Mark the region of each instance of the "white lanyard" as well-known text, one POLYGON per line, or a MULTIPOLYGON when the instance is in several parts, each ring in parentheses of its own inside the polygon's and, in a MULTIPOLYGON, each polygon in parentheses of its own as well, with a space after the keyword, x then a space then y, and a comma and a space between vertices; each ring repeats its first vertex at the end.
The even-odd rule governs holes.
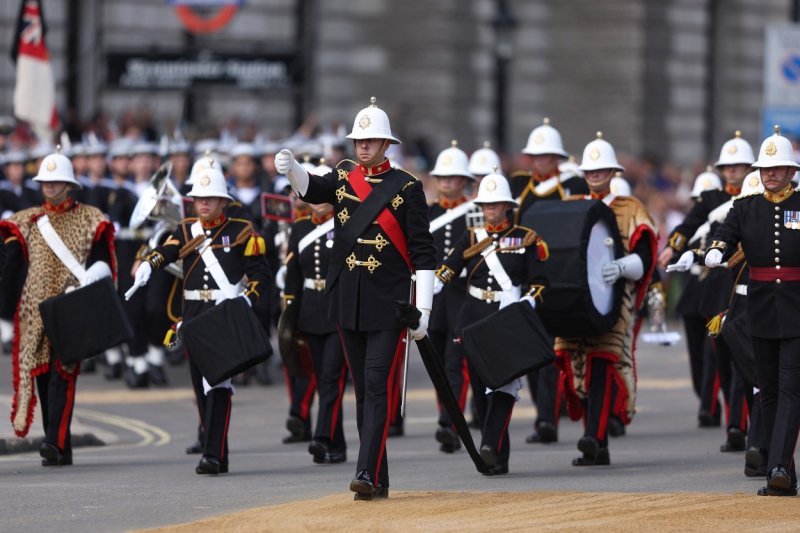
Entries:
MULTIPOLYGON (((510 291, 513 287, 513 283, 503 267, 496 252, 497 244, 494 242, 484 250, 481 253, 491 273, 503 290, 504 291, 510 291)), ((474 233, 479 242, 489 237, 485 228, 477 228, 474 233)))

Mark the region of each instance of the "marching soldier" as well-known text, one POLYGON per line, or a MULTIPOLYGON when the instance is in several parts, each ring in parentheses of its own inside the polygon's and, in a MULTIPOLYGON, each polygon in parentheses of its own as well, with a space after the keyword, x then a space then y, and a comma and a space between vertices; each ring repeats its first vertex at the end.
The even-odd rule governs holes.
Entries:
MULTIPOLYGON (((737 130, 734 137, 726 142, 721 149, 719 159, 714 165, 724 175, 725 187, 721 190, 713 190, 703 191, 682 224, 675 228, 669 236, 668 245, 659 255, 659 264, 665 267, 672 260, 676 253, 684 252, 689 241, 699 228, 709 220, 712 211, 727 203, 740 194, 743 181, 754 160, 752 149, 737 130)), ((721 412, 719 401, 719 392, 721 388, 726 399, 731 386, 730 361, 726 358, 720 359, 716 344, 705 338, 701 390, 701 402, 698 418, 700 427, 720 426, 721 412)), ((708 274, 702 284, 702 292, 698 303, 699 311, 707 320, 723 312, 728 305, 728 297, 733 289, 733 277, 730 271, 723 268, 708 274)), ((729 441, 732 436, 736 443, 734 447, 743 449, 744 444, 743 433, 737 430, 735 424, 729 424, 729 441)), ((733 419, 739 420, 741 417, 734 413, 733 419)), ((716 227, 715 223, 711 229, 712 234, 716 227)))
POLYGON ((496 152, 492 149, 490 141, 485 141, 480 149, 474 151, 469 159, 468 170, 474 180, 470 194, 474 198, 477 194, 479 184, 483 177, 494 172, 495 168, 500 169, 502 168, 500 159, 496 152))
MULTIPOLYGON (((569 173, 561 174, 559 164, 567 160, 569 154, 564 150, 560 132, 550 125, 549 118, 543 118, 543 125, 536 127, 530 134, 523 151, 532 170, 511 174, 511 190, 519 205, 515 218, 515 223, 519 223, 527 210, 534 202, 542 200, 561 200, 571 194, 587 194, 588 190, 584 180, 569 173)), ((549 365, 527 375, 532 398, 537 408, 537 418, 534 423, 534 431, 525 440, 529 443, 549 443, 558 441, 558 424, 560 416, 564 384, 555 365, 549 365)))
MULTIPOLYGON (((466 215, 474 207, 465 194, 465 188, 472 181, 467 155, 457 147, 455 139, 451 147, 442 151, 438 156, 430 175, 434 177, 438 196, 438 201, 430 206, 429 215, 431 222, 430 229, 437 251, 436 259, 439 264, 449 255, 458 239, 467 230, 466 215)), ((456 319, 465 299, 466 291, 465 279, 459 273, 455 279, 434 297, 433 308, 429 324, 428 333, 438 353, 443 359, 449 383, 463 411, 465 406, 469 384, 465 358, 462 350, 454 343, 456 319)), ((440 451, 452 453, 461 447, 461 441, 446 410, 440 407, 439 426, 435 434, 436 441, 440 443, 440 451)), ((482 389, 474 396, 479 397, 482 414, 485 406, 485 396, 482 389)))
POLYGON ((6 179, 0 183, 0 201, 2 205, 2 218, 4 219, 19 211, 32 207, 41 203, 38 193, 26 185, 25 166, 28 156, 23 150, 14 150, 4 153, 2 159, 3 173, 6 179))
POLYGON ((422 313, 417 330, 410 331, 410 336, 418 340, 425 336, 431 309, 435 260, 435 247, 430 233, 427 207, 421 183, 407 172, 392 168, 385 154, 390 144, 400 142, 392 135, 387 114, 377 107, 372 97, 371 105, 358 113, 348 138, 353 139, 357 162, 349 172, 342 167, 321 177, 309 175, 285 148, 275 157, 277 171, 287 176, 295 192, 309 203, 333 203, 335 216, 335 238, 325 289, 331 292, 331 318, 337 319, 356 394, 360 448, 355 477, 349 485, 356 499, 388 498, 389 481, 386 448, 392 390, 407 334, 395 314, 397 300, 409 300, 413 273, 416 277, 415 305, 422 313))
POLYGON ((327 318, 328 299, 330 295, 325 295, 325 279, 334 239, 333 205, 329 204, 310 205, 311 215, 297 220, 292 224, 287 259, 286 285, 284 299, 285 305, 300 305, 297 327, 310 349, 319 399, 319 405, 313 439, 308 449, 316 464, 338 463, 346 461, 346 445, 343 429, 342 403, 347 375, 347 368, 341 343, 335 322, 327 318))
MULTIPOLYGON (((509 213, 516 205, 505 177, 497 172, 483 177, 475 201, 484 211, 484 227, 466 229, 435 274, 440 283, 450 284, 457 280, 462 270, 466 269, 466 296, 457 318, 456 332, 461 338, 464 328, 523 298, 535 306, 533 298, 541 294, 544 280, 537 279, 537 262, 546 260, 549 254, 546 244, 533 230, 512 224, 509 213)), ((508 473, 510 446, 508 427, 514 405, 522 385, 521 378, 497 390, 488 390, 479 376, 472 370, 470 376, 474 394, 484 397, 483 429, 480 453, 490 470, 487 475, 500 475, 508 473)))
MULTIPOLYGON (((190 196, 195 199, 195 207, 198 217, 184 219, 177 230, 160 246, 150 253, 136 270, 134 288, 146 284, 154 271, 183 258, 183 320, 188 320, 210 309, 219 302, 232 297, 244 297, 252 307, 270 287, 270 273, 264 257, 264 241, 247 220, 228 218, 224 212, 227 202, 233 200, 228 193, 224 176, 214 168, 209 168, 197 175, 190 196), (210 249, 211 257, 202 254, 210 249)), ((213 387, 208 385, 189 353, 189 365, 205 435, 203 455, 196 469, 196 473, 213 475, 229 472, 227 433, 230 419, 232 387, 229 379, 213 387)))
POLYGON ((631 422, 635 412, 635 355, 634 351, 638 317, 655 263, 657 232, 650 216, 638 200, 629 196, 613 196, 610 191, 610 183, 615 170, 624 170, 617 161, 614 149, 598 131, 597 138, 585 147, 580 167, 592 195, 572 197, 576 199, 601 199, 614 211, 626 256, 602 265, 603 281, 610 285, 620 280, 624 287, 623 303, 619 320, 608 333, 589 338, 555 338, 556 362, 566 380, 567 406, 572 419, 584 418, 584 434, 576 445, 583 454, 571 462, 575 466, 608 465, 610 461, 608 446, 608 421, 611 416, 618 416, 625 425, 631 422))
POLYGON ((755 358, 762 414, 768 446, 767 463, 767 485, 758 491, 759 495, 793 496, 797 494, 797 480, 793 457, 800 424, 800 341, 797 326, 800 303, 800 197, 793 188, 791 180, 800 165, 795 161, 790 140, 780 135, 780 128, 775 125, 775 133, 762 142, 758 159, 752 166, 758 169, 766 192, 743 197, 735 201, 724 222, 717 230, 705 255, 705 264, 710 268, 718 267, 737 250, 739 243, 750 268, 750 278, 747 288, 747 314, 755 358))
POLYGON ((71 425, 76 383, 80 368, 78 364, 64 364, 54 357, 46 340, 39 305, 42 301, 62 294, 66 288, 87 285, 106 276, 115 276, 116 263, 113 251, 113 226, 98 209, 74 201, 70 196, 71 190, 82 186, 75 178, 70 160, 58 152, 44 157, 34 180, 42 184, 43 205, 22 210, 0 224, 0 232, 7 248, 8 262, 4 278, 5 297, 18 303, 15 317, 16 335, 13 354, 14 384, 15 389, 11 419, 15 433, 22 438, 28 433, 36 404, 34 381, 39 394, 45 437, 40 448, 43 466, 72 465, 71 425), (77 261, 81 265, 89 265, 81 280, 66 265, 77 261))

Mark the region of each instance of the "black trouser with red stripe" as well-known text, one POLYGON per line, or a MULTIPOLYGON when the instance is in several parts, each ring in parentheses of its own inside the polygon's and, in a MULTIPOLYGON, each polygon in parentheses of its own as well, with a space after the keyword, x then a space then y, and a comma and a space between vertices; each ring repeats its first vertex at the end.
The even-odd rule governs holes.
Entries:
POLYGON ((45 437, 43 441, 54 445, 64 454, 70 454, 72 450, 71 439, 71 422, 74 404, 76 383, 80 365, 74 365, 76 370, 69 372, 63 367, 59 361, 51 358, 50 368, 48 372, 38 375, 36 379, 41 407, 43 425, 45 430, 45 437))
POLYGON ((722 383, 718 365, 716 339, 707 338, 704 346, 703 359, 703 370, 701 386, 700 407, 700 411, 708 412, 715 419, 721 417, 721 408, 719 398, 721 390, 726 391, 728 383, 722 383))
POLYGON ((204 448, 203 455, 215 458, 223 462, 228 462, 228 447, 227 436, 230 420, 232 390, 227 388, 216 388, 209 391, 207 396, 204 392, 202 374, 189 355, 189 367, 201 422, 204 429, 204 448))
POLYGON ((310 427, 310 410, 313 403, 314 396, 317 386, 316 376, 312 375, 304 378, 300 378, 290 377, 284 369, 290 402, 289 415, 299 418, 308 427, 310 427))
POLYGON ((508 428, 516 400, 514 396, 504 392, 496 391, 487 395, 487 409, 483 426, 481 446, 490 446, 497 454, 497 465, 507 464, 510 456, 510 442, 508 428))
POLYGON ((745 388, 733 363, 730 346, 726 343, 723 337, 719 336, 715 339, 717 351, 717 366, 721 387, 724 383, 723 393, 725 397, 727 430, 737 428, 746 433, 747 429, 747 418, 748 414, 745 399, 745 388))
MULTIPOLYGON (((469 376, 467 372, 466 359, 459 345, 454 344, 452 336, 445 331, 429 331, 428 335, 435 347, 445 370, 449 385, 463 412, 465 407, 469 383, 469 376)), ((439 401, 439 418, 438 423, 440 427, 453 427, 453 422, 446 409, 443 409, 439 401)))
POLYGON ((391 399, 395 393, 397 374, 400 369, 405 346, 400 342, 405 334, 405 330, 384 330, 364 332, 342 329, 340 332, 348 365, 352 376, 356 398, 357 425, 360 439, 360 446, 356 474, 366 469, 375 483, 388 487, 389 483, 386 449, 386 439, 389 431, 391 399))
POLYGON ((537 417, 534 423, 534 428, 537 428, 539 423, 546 422, 558 427, 558 422, 560 417, 561 403, 561 399, 564 391, 563 382, 564 377, 554 364, 550 364, 528 374, 527 377, 532 399, 537 408, 537 417))
POLYGON ((614 382, 613 369, 609 361, 600 357, 590 357, 590 367, 589 386, 585 402, 584 427, 584 436, 595 437, 599 441, 601 449, 608 446, 608 438, 607 427, 609 417, 612 413, 612 407, 614 403, 616 388, 614 382))
POLYGON ((317 335, 304 333, 304 337, 309 346, 313 362, 319 399, 319 404, 314 435, 314 439, 322 439, 329 443, 334 451, 344 450, 346 446, 343 430, 342 413, 342 402, 345 388, 347 368, 341 341, 337 331, 326 335, 317 335))
POLYGON ((768 445, 768 472, 777 465, 785 466, 792 480, 797 481, 793 457, 800 427, 800 337, 775 339, 752 337, 755 356, 762 416, 765 430, 765 440, 768 445))

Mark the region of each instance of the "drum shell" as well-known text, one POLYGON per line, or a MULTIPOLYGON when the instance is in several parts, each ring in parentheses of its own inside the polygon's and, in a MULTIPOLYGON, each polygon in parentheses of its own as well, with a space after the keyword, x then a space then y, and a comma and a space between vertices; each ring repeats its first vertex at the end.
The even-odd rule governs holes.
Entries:
POLYGON ((181 335, 189 355, 210 385, 214 386, 266 360, 273 352, 266 332, 248 303, 238 297, 223 302, 185 322, 181 329, 181 335))
MULTIPOLYGON (((596 336, 610 331, 619 318, 625 281, 622 277, 612 287, 612 303, 610 312, 603 314, 594 305, 589 287, 587 252, 591 231, 596 223, 601 222, 607 226, 612 240, 613 258, 619 258, 625 254, 614 212, 603 201, 591 200, 577 200, 557 202, 536 202, 524 215, 522 225, 536 231, 547 244, 551 256, 540 265, 540 274, 547 279, 549 284, 541 303, 537 304, 537 312, 547 330, 552 336, 569 337, 587 337, 596 336)), ((591 264, 592 268, 599 269, 601 265, 591 264)))
POLYGON ((50 342, 53 354, 65 364, 76 363, 99 354, 132 338, 134 333, 112 279, 107 277, 75 290, 43 301, 39 305, 45 332, 50 342))

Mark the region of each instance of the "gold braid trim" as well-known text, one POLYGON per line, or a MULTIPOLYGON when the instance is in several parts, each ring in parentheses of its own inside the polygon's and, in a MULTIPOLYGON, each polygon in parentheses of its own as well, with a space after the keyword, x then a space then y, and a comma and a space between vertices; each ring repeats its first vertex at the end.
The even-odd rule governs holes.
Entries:
POLYGON ((740 245, 736 252, 727 260, 728 265, 728 269, 733 268, 740 263, 745 259, 744 253, 740 245))
POLYGON ((463 259, 469 259, 477 255, 492 244, 492 237, 488 237, 484 239, 466 249, 463 254, 463 259))
POLYGON ((179 254, 179 258, 183 259, 191 253, 201 245, 205 240, 205 235, 198 235, 189 241, 180 249, 179 254))
POLYGON ((448 283, 452 280, 456 273, 449 267, 443 264, 435 273, 436 277, 444 283, 448 283))

